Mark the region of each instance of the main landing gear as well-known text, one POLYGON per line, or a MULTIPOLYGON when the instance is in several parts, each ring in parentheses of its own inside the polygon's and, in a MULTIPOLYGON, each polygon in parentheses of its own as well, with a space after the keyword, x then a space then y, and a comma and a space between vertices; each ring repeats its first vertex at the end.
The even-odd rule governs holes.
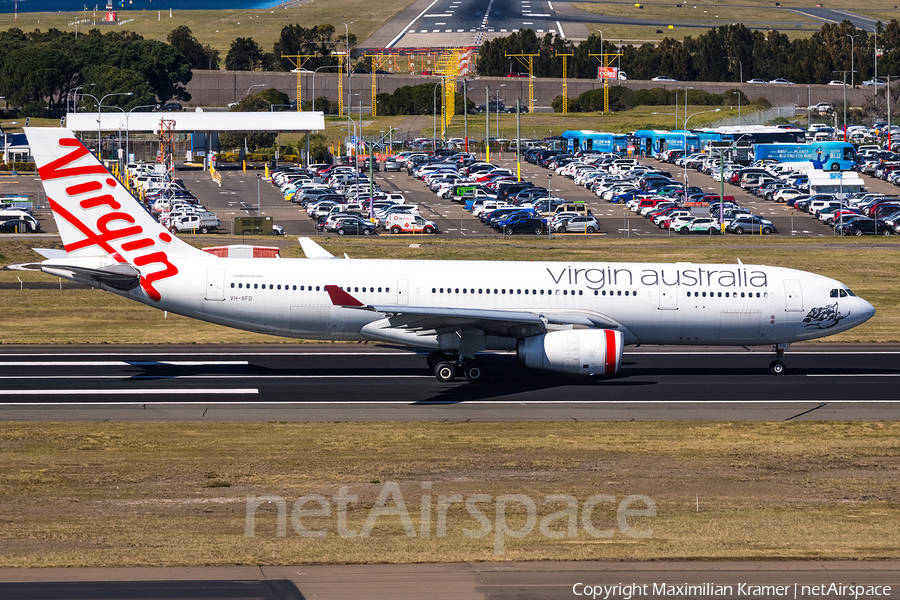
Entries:
POLYGON ((783 358, 785 352, 790 345, 787 343, 776 344, 774 348, 775 356, 769 367, 770 373, 774 375, 780 375, 784 374, 786 367, 784 363, 781 359, 783 358))
POLYGON ((453 381, 461 372, 470 383, 483 382, 486 376, 485 372, 481 366, 477 361, 466 358, 460 358, 458 355, 441 352, 433 352, 428 355, 427 362, 428 366, 432 371, 439 382, 448 382, 453 381))

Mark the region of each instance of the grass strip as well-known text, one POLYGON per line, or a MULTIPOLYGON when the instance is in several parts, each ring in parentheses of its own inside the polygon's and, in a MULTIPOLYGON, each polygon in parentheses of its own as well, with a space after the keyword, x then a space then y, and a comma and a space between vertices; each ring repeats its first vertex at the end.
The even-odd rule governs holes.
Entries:
MULTIPOLYGON (((900 522, 900 452, 898 423, 824 422, 758 423, 575 423, 242 423, 0 423, 0 545, 0 567, 252 565, 314 563, 394 563, 497 560, 592 560, 899 559, 900 522), (414 536, 408 535, 398 515, 380 515, 367 537, 339 535, 335 497, 342 489, 359 499, 347 505, 346 528, 360 531, 388 481, 398 484, 384 506, 392 508, 402 496, 414 536), (504 536, 501 554, 496 553, 497 508, 501 496, 519 494, 534 500, 536 521, 531 532, 519 538, 504 536), (302 527, 327 530, 322 538, 303 537, 293 526, 291 509, 299 497, 318 494, 331 502, 331 515, 299 517, 302 527), (617 504, 630 495, 643 495, 655 502, 656 516, 631 516, 626 523, 635 530, 653 530, 647 538, 629 537, 617 525, 617 504), (464 532, 483 528, 463 502, 452 503, 446 513, 444 536, 438 536, 440 496, 468 499, 477 493, 489 496, 477 506, 492 526, 489 535, 471 538, 464 532), (276 504, 263 503, 256 513, 254 537, 245 537, 248 496, 272 495, 284 499, 287 513, 285 537, 276 535, 276 504), (579 513, 570 538, 567 518, 554 520, 542 535, 540 521, 567 506, 543 501, 556 493, 574 497, 579 513), (593 527, 614 530, 608 537, 593 537, 583 525, 584 504, 595 494, 612 495, 590 511, 593 527)), ((505 522, 513 531, 527 526, 525 505, 507 502, 505 522)))

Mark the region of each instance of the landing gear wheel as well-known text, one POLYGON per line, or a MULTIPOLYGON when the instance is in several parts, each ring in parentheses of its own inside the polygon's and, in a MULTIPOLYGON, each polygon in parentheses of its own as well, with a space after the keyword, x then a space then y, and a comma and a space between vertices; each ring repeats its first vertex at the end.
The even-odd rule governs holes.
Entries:
POLYGON ((457 374, 457 371, 455 363, 447 361, 441 361, 434 367, 434 374, 439 382, 449 382, 453 381, 457 374))
POLYGON ((776 375, 780 375, 784 374, 785 370, 785 364, 779 360, 775 360, 770 363, 769 369, 771 374, 776 375))
POLYGON ((466 379, 471 383, 478 383, 484 381, 485 377, 485 373, 481 366, 476 361, 468 362, 464 367, 464 374, 466 379))
POLYGON ((449 354, 439 351, 435 351, 430 353, 427 357, 427 364, 429 371, 433 372, 437 364, 441 362, 449 361, 453 361, 453 357, 449 354))

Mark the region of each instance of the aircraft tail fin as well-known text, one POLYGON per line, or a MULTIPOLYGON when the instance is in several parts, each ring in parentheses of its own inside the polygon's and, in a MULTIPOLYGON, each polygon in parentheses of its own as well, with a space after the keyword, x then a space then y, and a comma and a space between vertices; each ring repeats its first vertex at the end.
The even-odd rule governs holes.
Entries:
POLYGON ((155 281, 173 276, 179 272, 173 261, 178 258, 208 256, 203 252, 178 239, 157 222, 131 194, 67 128, 25 128, 25 132, 68 257, 108 257, 117 262, 135 266, 141 273, 140 282, 149 297, 158 301, 160 296, 153 286, 155 281))

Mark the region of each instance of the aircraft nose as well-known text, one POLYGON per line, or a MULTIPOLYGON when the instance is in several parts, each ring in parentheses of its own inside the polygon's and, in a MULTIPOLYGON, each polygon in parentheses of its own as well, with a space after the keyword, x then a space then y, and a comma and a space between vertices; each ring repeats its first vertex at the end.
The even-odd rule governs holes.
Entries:
POLYGON ((874 315, 876 311, 873 305, 866 300, 862 298, 858 298, 860 305, 858 312, 861 316, 860 323, 864 322, 870 319, 874 315))

